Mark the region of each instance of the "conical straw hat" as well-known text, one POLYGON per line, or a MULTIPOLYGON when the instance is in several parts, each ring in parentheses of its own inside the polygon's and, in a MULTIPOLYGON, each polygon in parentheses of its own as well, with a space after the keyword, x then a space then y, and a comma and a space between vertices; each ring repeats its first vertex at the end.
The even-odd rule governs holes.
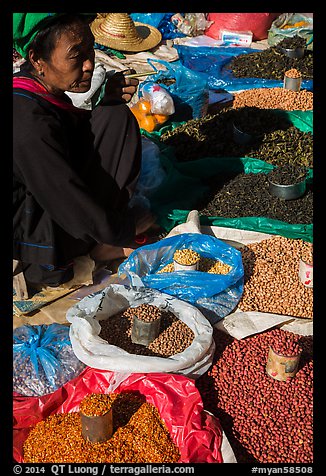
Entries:
POLYGON ((145 51, 153 48, 160 43, 162 36, 159 30, 150 25, 133 21, 129 14, 125 13, 109 13, 104 17, 99 17, 94 20, 90 26, 96 42, 110 48, 123 51, 138 52, 145 51))

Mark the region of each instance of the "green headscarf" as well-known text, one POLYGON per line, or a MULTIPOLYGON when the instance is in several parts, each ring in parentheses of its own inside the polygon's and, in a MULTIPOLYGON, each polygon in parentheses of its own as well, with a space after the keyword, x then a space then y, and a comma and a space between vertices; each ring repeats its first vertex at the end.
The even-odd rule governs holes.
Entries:
MULTIPOLYGON (((13 13, 13 46, 22 57, 27 59, 29 47, 38 32, 49 25, 48 24, 56 18, 66 13, 13 13)), ((82 15, 96 16, 96 13, 82 13, 82 15)))

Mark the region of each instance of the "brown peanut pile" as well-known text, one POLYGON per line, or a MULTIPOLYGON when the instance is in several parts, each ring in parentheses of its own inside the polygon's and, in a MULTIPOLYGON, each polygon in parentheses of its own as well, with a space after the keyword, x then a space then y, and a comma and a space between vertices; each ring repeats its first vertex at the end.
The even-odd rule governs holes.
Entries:
POLYGON ((305 250, 309 249, 310 244, 300 239, 292 239, 280 236, 275 236, 257 243, 252 243, 241 249, 244 271, 244 290, 238 306, 241 311, 255 311, 266 312, 304 318, 313 318, 313 289, 305 286, 301 283, 299 276, 299 268, 300 258, 305 250))
POLYGON ((284 72, 286 77, 295 79, 303 77, 302 76, 302 74, 297 69, 293 68, 284 72))
POLYGON ((148 304, 143 304, 137 307, 129 308, 105 320, 100 321, 101 329, 99 336, 110 344, 118 347, 132 354, 162 357, 166 358, 182 352, 191 345, 194 339, 194 332, 182 321, 177 318, 172 312, 160 310, 161 318, 159 335, 147 346, 131 342, 131 338, 133 315, 137 316, 138 308, 143 314, 145 309, 152 313, 152 306, 148 304))
POLYGON ((301 258, 305 263, 313 265, 313 244, 311 243, 307 243, 305 247, 303 249, 301 253, 301 258))
POLYGON ((160 318, 161 318, 161 312, 159 308, 155 306, 147 304, 143 304, 141 305, 130 309, 135 309, 134 316, 136 316, 140 321, 147 322, 151 322, 155 321, 160 318))
POLYGON ((246 90, 238 93, 234 93, 234 97, 232 105, 233 108, 252 107, 257 107, 263 109, 301 110, 302 111, 313 110, 313 92, 303 89, 299 91, 294 91, 278 87, 273 88, 259 88, 246 90))
MULTIPOLYGON (((223 274, 223 275, 227 274, 231 271, 232 267, 229 265, 218 260, 210 258, 200 256, 198 271, 210 273, 215 274, 223 274)), ((169 263, 162 268, 156 273, 163 273, 174 272, 174 267, 173 263, 169 263)))
POLYGON ((216 350, 211 370, 196 381, 196 385, 202 396, 205 408, 218 417, 239 463, 313 463, 313 336, 300 336, 281 329, 273 329, 241 340, 234 339, 223 331, 215 330, 216 350), (297 374, 286 381, 275 380, 266 373, 266 366, 269 346, 278 347, 290 333, 292 340, 300 345, 302 349, 297 374))
POLYGON ((173 441, 164 422, 161 418, 157 409, 142 398, 132 393, 124 393, 112 393, 107 398, 112 405, 113 413, 113 437, 102 443, 91 443, 83 438, 81 430, 81 421, 79 412, 55 414, 36 424, 29 434, 23 445, 24 463, 177 463, 180 458, 180 451, 173 441))

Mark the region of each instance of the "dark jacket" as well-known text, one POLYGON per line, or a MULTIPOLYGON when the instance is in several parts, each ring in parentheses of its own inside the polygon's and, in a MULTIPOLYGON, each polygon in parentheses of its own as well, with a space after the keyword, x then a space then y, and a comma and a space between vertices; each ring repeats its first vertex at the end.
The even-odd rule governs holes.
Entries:
POLYGON ((19 89, 14 89, 13 102, 13 184, 14 230, 14 259, 29 263, 57 265, 65 264, 75 257, 88 253, 96 243, 108 243, 114 245, 125 246, 133 238, 135 229, 133 220, 126 209, 124 213, 111 208, 109 203, 104 203, 97 191, 97 172, 93 161, 94 155, 93 148, 94 138, 91 131, 89 111, 75 112, 68 112, 52 104, 33 93, 19 89))

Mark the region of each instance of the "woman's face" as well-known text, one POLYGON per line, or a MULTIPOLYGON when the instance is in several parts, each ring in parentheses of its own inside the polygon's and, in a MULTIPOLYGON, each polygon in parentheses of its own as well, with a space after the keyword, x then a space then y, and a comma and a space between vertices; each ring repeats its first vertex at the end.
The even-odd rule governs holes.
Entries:
POLYGON ((88 91, 91 85, 91 79, 93 74, 95 53, 94 50, 94 37, 88 25, 78 21, 70 30, 62 33, 56 44, 51 56, 50 61, 38 60, 42 67, 43 75, 41 78, 43 84, 47 87, 48 91, 54 94, 61 94, 65 91, 77 93, 82 93, 88 91))

